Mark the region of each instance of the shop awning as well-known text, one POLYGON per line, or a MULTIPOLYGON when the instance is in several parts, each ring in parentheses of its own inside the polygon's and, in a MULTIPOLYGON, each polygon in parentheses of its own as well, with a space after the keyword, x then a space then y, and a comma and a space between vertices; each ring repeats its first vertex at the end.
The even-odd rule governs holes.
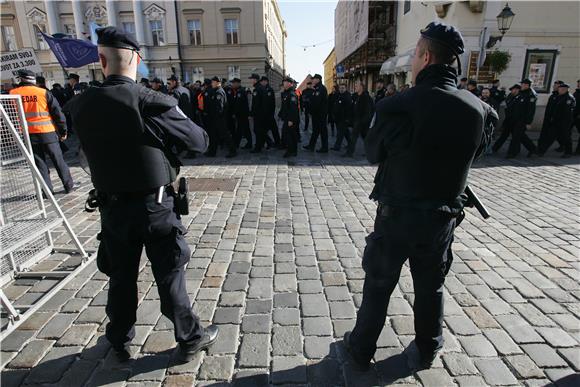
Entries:
POLYGON ((380 74, 391 74, 410 71, 411 67, 411 63, 414 55, 414 48, 402 54, 390 58, 381 65, 380 74))

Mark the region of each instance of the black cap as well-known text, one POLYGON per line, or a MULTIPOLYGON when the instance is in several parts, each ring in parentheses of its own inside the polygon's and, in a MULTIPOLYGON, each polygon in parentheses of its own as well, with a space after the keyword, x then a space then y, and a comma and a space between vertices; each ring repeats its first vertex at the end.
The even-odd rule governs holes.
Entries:
POLYGON ((254 73, 252 73, 248 79, 254 79, 259 80, 260 78, 260 76, 258 74, 254 73))
POLYGON ((179 81, 178 77, 174 74, 172 75, 168 78, 168 81, 179 81))
POLYGON ((468 82, 468 86, 469 85, 477 86, 477 81, 472 79, 471 78, 468 82))
POLYGON ((215 76, 212 78, 211 77, 211 81, 221 82, 221 79, 219 77, 215 76))
POLYGON ((36 76, 34 72, 30 70, 22 69, 24 70, 18 70, 17 72, 17 76, 20 78, 26 78, 31 77, 35 79, 36 79, 36 76))
POLYGON ((531 85, 532 83, 532 81, 530 79, 526 78, 527 79, 523 79, 521 82, 522 84, 526 84, 531 85))
POLYGON ((211 85, 211 79, 207 78, 205 78, 203 82, 204 85, 211 85))
POLYGON ((227 83, 227 81, 228 83, 227 78, 221 78, 221 82, 223 83, 227 83))
POLYGON ((69 73, 67 79, 76 79, 74 80, 79 81, 80 79, 79 75, 73 73, 69 73))
POLYGON ((428 24, 425 28, 420 31, 422 37, 438 42, 450 49, 456 56, 460 55, 464 53, 464 42, 460 32, 455 27, 436 21, 435 21, 428 24))
POLYGON ((294 83, 294 81, 291 77, 287 76, 283 78, 283 82, 287 82, 294 83))
POLYGON ((570 87, 567 83, 561 82, 559 85, 560 88, 568 88, 570 87))
POLYGON ((556 84, 560 84, 564 83, 564 82, 560 80, 557 80, 553 83, 556 84))
POLYGON ((322 76, 320 74, 316 74, 311 78, 315 78, 321 80, 322 80, 322 76))
POLYGON ((157 83, 161 84, 163 83, 161 79, 157 77, 156 77, 150 82, 153 83, 157 83))
POLYGON ((147 78, 141 78, 140 83, 149 83, 149 79, 147 78))
POLYGON ((135 38, 129 34, 125 33, 124 31, 113 26, 107 26, 109 27, 99 28, 96 31, 98 38, 97 44, 101 46, 108 47, 123 49, 127 49, 135 51, 139 51, 139 45, 135 38))
POLYGON ((230 81, 233 83, 241 83, 241 79, 239 78, 234 78, 230 81))
POLYGON ((460 79, 460 81, 465 82, 469 81, 468 80, 468 78, 464 77, 460 79))
POLYGON ((269 83, 269 78, 265 76, 262 76, 259 81, 261 82, 262 81, 268 81, 269 83))
POLYGON ((514 84, 513 86, 509 88, 510 92, 512 89, 521 89, 521 86, 518 84, 514 84))

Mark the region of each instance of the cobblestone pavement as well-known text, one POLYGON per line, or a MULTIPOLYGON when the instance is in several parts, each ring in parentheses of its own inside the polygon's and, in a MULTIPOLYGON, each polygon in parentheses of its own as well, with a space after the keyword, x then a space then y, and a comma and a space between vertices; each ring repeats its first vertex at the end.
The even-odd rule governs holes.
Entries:
MULTIPOLYGON (((160 314, 158 296, 147 260, 143 258, 140 278, 137 335, 131 347, 136 359, 124 365, 116 362, 104 337, 107 280, 92 263, 2 343, 2 387, 26 384, 145 386, 259 386, 263 385, 358 386, 397 384, 440 386, 517 385, 580 385, 577 372, 580 368, 579 200, 579 158, 562 161, 558 158, 506 160, 498 157, 488 157, 472 171, 471 184, 494 214, 485 222, 472 209, 456 233, 455 260, 446 282, 445 348, 432 369, 413 374, 407 370, 401 351, 413 339, 413 290, 409 269, 405 269, 389 306, 389 319, 380 338, 374 366, 367 374, 351 369, 342 344, 342 334, 353 326, 362 291, 361 255, 373 223, 376 206, 368 198, 376 168, 361 160, 346 160, 335 155, 304 154, 289 163, 272 150, 263 156, 245 154, 235 159, 198 159, 182 170, 187 176, 240 179, 235 192, 198 192, 191 198, 191 215, 183 219, 189 230, 187 238, 193 253, 187 271, 187 286, 195 309, 205 324, 219 323, 222 335, 213 347, 186 365, 174 365, 172 324, 160 314)), ((83 242, 95 247, 99 215, 82 212, 89 179, 75 166, 74 175, 85 182, 80 190, 59 200, 83 242)), ((18 280, 5 289, 8 296, 19 304, 30 304, 52 285, 50 281, 18 280)), ((40 263, 45 270, 62 265, 63 256, 59 254, 40 263)), ((66 245, 68 237, 60 236, 55 243, 66 245)))

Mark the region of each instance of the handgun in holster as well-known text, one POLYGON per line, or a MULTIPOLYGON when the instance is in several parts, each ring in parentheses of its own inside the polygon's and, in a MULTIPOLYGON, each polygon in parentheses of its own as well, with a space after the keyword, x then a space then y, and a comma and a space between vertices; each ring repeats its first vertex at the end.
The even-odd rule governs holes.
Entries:
POLYGON ((177 192, 175 193, 174 204, 176 212, 181 215, 189 215, 188 187, 187 179, 181 176, 179 179, 177 192))

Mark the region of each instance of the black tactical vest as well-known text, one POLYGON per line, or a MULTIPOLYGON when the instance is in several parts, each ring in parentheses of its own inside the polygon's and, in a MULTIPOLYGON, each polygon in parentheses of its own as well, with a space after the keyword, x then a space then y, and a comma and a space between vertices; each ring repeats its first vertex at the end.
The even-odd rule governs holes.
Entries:
MULTIPOLYGON (((176 171, 165 155, 162 145, 143 120, 143 110, 148 108, 147 99, 152 92, 134 83, 119 82, 106 84, 102 87, 92 87, 69 103, 66 108, 71 113, 74 129, 78 135, 89 165, 93 184, 98 191, 109 193, 142 192, 172 183, 176 175, 176 171)), ((176 99, 156 93, 167 105, 166 110, 177 104, 176 99)))

